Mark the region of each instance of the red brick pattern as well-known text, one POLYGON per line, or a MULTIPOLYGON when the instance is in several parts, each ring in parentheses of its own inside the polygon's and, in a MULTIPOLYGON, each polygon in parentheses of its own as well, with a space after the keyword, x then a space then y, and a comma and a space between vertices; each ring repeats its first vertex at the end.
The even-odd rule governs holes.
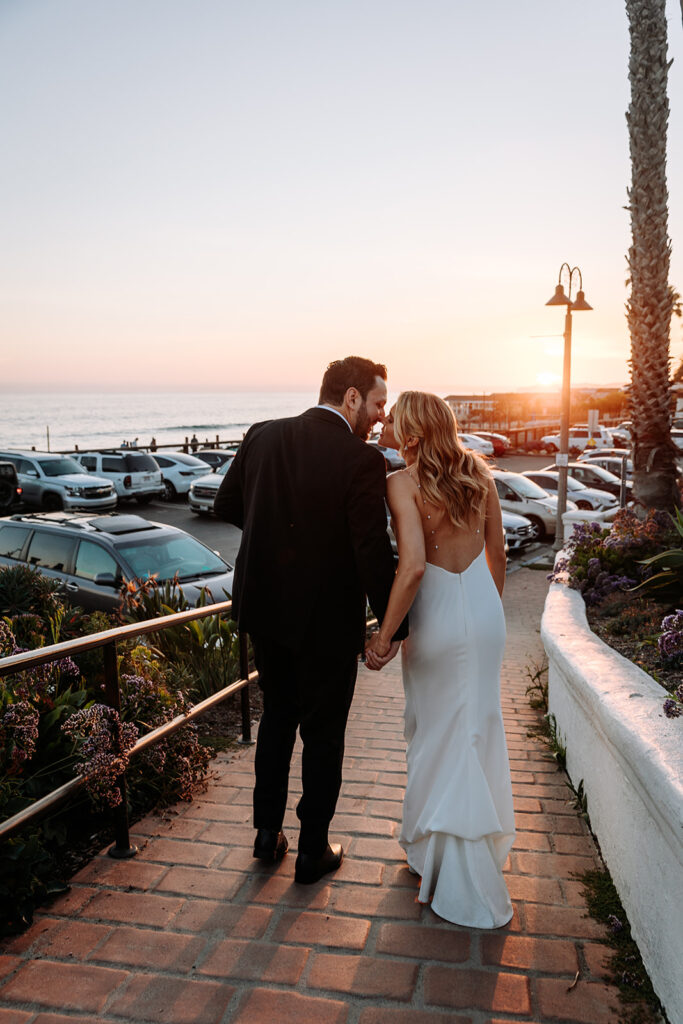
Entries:
POLYGON ((521 569, 508 577, 506 592, 508 639, 502 681, 502 701, 509 747, 518 833, 506 872, 515 911, 511 924, 492 933, 452 926, 416 902, 417 880, 408 872, 397 840, 405 775, 400 667, 395 661, 379 675, 361 670, 347 735, 344 782, 333 833, 347 850, 342 869, 313 886, 297 886, 293 879, 298 823, 293 809, 300 791, 298 746, 293 765, 291 799, 285 825, 293 850, 278 866, 266 865, 252 858, 251 797, 253 748, 224 754, 214 761, 215 782, 198 800, 137 822, 133 831, 141 853, 134 861, 112 861, 104 852, 76 876, 69 893, 40 910, 32 927, 0 948, 0 1024, 133 1024, 413 1024, 546 1024, 617 1024, 617 998, 604 979, 602 931, 586 914, 580 886, 572 874, 599 863, 598 854, 558 769, 540 742, 526 735, 537 719, 527 702, 525 667, 543 656, 538 632, 546 585, 542 574, 521 569))

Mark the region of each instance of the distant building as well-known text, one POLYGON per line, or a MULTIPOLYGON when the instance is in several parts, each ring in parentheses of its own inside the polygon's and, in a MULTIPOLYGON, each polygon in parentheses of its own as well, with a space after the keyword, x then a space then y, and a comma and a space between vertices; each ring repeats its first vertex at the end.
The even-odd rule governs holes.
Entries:
MULTIPOLYGON (((552 391, 521 390, 516 392, 455 394, 447 395, 446 400, 463 429, 510 427, 516 424, 554 422, 559 419, 561 399, 559 388, 552 391)), ((601 420, 623 416, 626 399, 623 389, 610 387, 579 387, 571 389, 572 421, 585 421, 590 409, 597 409, 601 420)))
POLYGON ((493 395, 475 394, 447 395, 445 400, 450 406, 459 422, 468 422, 472 419, 486 418, 486 414, 494 411, 495 404, 493 395))

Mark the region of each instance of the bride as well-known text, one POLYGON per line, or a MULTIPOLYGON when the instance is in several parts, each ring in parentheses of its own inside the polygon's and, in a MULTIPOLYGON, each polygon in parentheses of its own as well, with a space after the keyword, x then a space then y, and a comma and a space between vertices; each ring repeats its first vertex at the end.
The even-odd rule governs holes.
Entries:
POLYGON ((367 645, 366 660, 370 668, 380 669, 397 651, 391 637, 410 608, 410 634, 402 649, 407 751, 407 781, 400 838, 411 870, 421 876, 419 899, 441 917, 459 925, 493 929, 509 922, 513 910, 501 870, 515 837, 508 757, 500 705, 500 673, 506 631, 501 600, 505 576, 504 536, 498 495, 485 461, 461 446, 452 409, 436 395, 414 391, 402 393, 386 420, 379 443, 400 449, 407 468, 387 477, 388 498, 400 561, 383 623, 367 645))

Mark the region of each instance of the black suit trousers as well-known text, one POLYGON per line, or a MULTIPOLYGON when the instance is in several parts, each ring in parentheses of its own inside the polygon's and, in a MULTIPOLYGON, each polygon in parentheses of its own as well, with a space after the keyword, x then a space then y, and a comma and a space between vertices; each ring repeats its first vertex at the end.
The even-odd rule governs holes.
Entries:
POLYGON ((259 726, 255 762, 254 827, 279 830, 282 826, 287 801, 290 764, 298 727, 302 741, 302 796, 296 809, 301 825, 298 850, 318 857, 327 845, 328 827, 334 813, 341 784, 345 729, 356 681, 358 657, 354 644, 316 651, 314 642, 302 651, 295 652, 268 638, 252 637, 264 708, 259 726))

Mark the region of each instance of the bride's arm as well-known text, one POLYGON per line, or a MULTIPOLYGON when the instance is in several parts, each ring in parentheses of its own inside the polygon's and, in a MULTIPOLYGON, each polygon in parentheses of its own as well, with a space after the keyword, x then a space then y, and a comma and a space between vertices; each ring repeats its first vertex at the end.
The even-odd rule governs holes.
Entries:
POLYGON ((422 523, 415 499, 415 486, 405 473, 399 472, 387 477, 387 497, 398 547, 398 567, 383 620, 378 632, 372 637, 371 648, 380 658, 389 652, 392 638, 411 606, 425 570, 425 547, 422 523))
POLYGON ((501 598, 505 581, 506 569, 505 539, 500 504, 494 481, 490 479, 486 509, 485 534, 486 559, 492 576, 501 598))

